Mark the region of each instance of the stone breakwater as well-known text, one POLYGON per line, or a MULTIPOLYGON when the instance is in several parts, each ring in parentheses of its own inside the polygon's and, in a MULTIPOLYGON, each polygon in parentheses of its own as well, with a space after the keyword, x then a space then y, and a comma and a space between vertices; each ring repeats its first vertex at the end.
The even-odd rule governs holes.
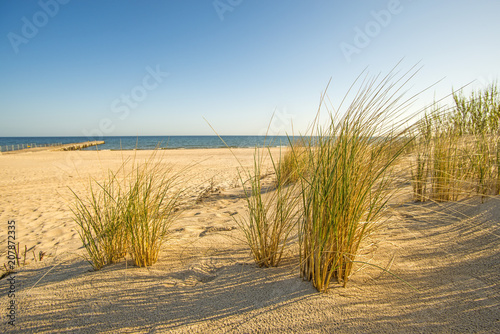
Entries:
POLYGON ((51 150, 56 151, 68 151, 77 150, 93 146, 101 145, 105 143, 104 141, 89 141, 87 142, 79 143, 65 144, 60 146, 52 147, 51 146, 51 150))
POLYGON ((22 148, 17 145, 19 148, 16 150, 14 145, 12 145, 12 151, 0 152, 0 154, 11 154, 27 152, 50 151, 67 151, 78 150, 93 146, 101 145, 106 143, 103 141, 89 141, 85 142, 64 144, 44 144, 43 146, 31 145, 26 145, 25 149, 23 144, 22 148))

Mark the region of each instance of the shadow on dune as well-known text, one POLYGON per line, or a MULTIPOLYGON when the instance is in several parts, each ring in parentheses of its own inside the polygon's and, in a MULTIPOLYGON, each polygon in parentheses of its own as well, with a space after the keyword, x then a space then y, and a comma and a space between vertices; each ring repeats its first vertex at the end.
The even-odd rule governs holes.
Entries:
MULTIPOLYGON (((95 332, 120 328, 132 331, 157 328, 164 330, 173 330, 179 327, 221 319, 234 315, 261 309, 277 308, 284 304, 295 302, 315 293, 311 285, 305 283, 296 275, 280 268, 262 269, 246 264, 234 264, 208 270, 204 268, 193 268, 170 272, 163 272, 139 268, 124 270, 123 264, 111 266, 96 272, 88 272, 89 265, 81 261, 68 265, 60 265, 53 275, 49 275, 31 291, 18 292, 23 296, 24 302, 20 300, 17 331, 22 332, 35 332, 72 331, 95 332)), ((37 277, 43 270, 25 272, 23 276, 37 277)), ((231 323, 230 327, 237 327, 239 323, 231 323)))
POLYGON ((181 266, 169 267, 169 259, 149 269, 125 267, 124 262, 96 272, 88 272, 90 266, 82 261, 60 265, 28 293, 27 288, 36 281, 46 268, 21 273, 19 280, 25 280, 19 293, 18 323, 14 332, 161 332, 209 333, 232 332, 364 332, 496 332, 500 325, 500 240, 499 207, 496 199, 482 204, 469 200, 453 204, 418 204, 401 208, 406 218, 388 236, 388 250, 381 249, 377 256, 383 260, 393 252, 398 252, 391 270, 419 290, 415 292, 393 277, 375 270, 378 279, 364 279, 355 276, 346 289, 335 287, 328 294, 318 294, 309 282, 303 282, 298 276, 298 271, 291 261, 278 268, 261 269, 251 264, 229 260, 244 257, 245 250, 221 250, 209 255, 192 258, 181 266))

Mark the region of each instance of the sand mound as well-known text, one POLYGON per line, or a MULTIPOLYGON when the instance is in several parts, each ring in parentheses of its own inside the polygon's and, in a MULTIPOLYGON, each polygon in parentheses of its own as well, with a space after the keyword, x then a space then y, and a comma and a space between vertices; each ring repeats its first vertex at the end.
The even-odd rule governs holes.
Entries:
MULTIPOLYGON (((360 259, 384 268, 413 286, 416 291, 397 278, 372 266, 361 264, 345 289, 335 285, 328 294, 320 294, 307 282, 302 281, 298 274, 295 254, 289 253, 280 267, 264 269, 255 266, 243 241, 243 234, 232 218, 243 211, 245 204, 238 189, 227 186, 198 202, 195 192, 179 219, 158 263, 150 268, 136 268, 127 260, 95 272, 81 257, 80 241, 74 237, 68 208, 54 199, 50 192, 62 185, 50 172, 54 156, 46 157, 46 173, 31 170, 15 171, 13 165, 20 167, 31 158, 16 154, 15 160, 0 160, 3 184, 6 174, 21 184, 15 189, 2 187, 2 222, 17 216, 18 228, 28 229, 21 242, 49 235, 61 246, 56 252, 52 247, 46 259, 26 265, 15 275, 17 312, 15 328, 1 323, 0 331, 23 333, 82 332, 145 333, 198 333, 301 332, 305 333, 416 332, 500 332, 500 197, 491 198, 482 203, 478 197, 454 203, 405 204, 394 207, 395 216, 365 243, 365 254, 360 259)), ((226 156, 219 156, 214 163, 207 160, 197 172, 227 170, 226 156)), ((0 283, 0 307, 6 315, 9 284, 5 278, 0 283)), ((116 162, 110 152, 107 164, 112 166, 116 162)), ((44 166, 44 153, 37 157, 39 165, 44 166)), ((225 182, 235 176, 226 174, 218 183, 225 182)), ((43 241, 39 246, 49 247, 50 241, 43 241)))

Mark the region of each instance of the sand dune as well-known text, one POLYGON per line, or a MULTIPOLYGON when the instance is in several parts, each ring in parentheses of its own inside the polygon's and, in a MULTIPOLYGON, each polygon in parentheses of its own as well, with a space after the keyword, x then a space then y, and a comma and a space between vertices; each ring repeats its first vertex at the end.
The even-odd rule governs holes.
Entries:
MULTIPOLYGON (((277 268, 262 269, 254 265, 242 234, 233 217, 244 212, 245 205, 236 170, 240 164, 226 148, 205 150, 170 150, 162 153, 165 163, 172 163, 178 171, 190 165, 184 176, 189 189, 183 200, 183 208, 157 264, 149 268, 136 268, 127 260, 94 272, 82 257, 83 249, 69 207, 73 197, 69 188, 82 193, 89 176, 103 180, 109 167, 116 170, 129 155, 144 160, 152 153, 147 151, 127 152, 93 151, 26 153, 0 156, 0 246, 3 255, 7 246, 7 221, 16 220, 16 239, 22 247, 47 253, 41 262, 28 255, 28 263, 15 274, 17 312, 15 328, 6 324, 9 283, 6 279, 0 280, 1 331, 24 333, 81 332, 138 333, 262 333, 301 332, 305 333, 416 332, 470 332, 487 333, 500 332, 500 196, 482 202, 476 198, 446 204, 393 202, 393 216, 365 243, 363 260, 387 269, 416 288, 412 289, 400 280, 373 266, 360 266, 346 288, 335 286, 327 294, 321 294, 298 276, 297 259, 293 251, 288 252, 283 265, 277 268)), ((253 149, 236 149, 235 153, 243 166, 250 167, 253 162, 253 149)))

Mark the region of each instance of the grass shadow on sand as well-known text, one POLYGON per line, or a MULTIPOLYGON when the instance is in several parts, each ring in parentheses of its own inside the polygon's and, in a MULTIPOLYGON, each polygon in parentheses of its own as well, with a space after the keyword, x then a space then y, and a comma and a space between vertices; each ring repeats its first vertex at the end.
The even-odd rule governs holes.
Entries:
MULTIPOLYGON (((263 312, 270 312, 286 305, 317 294, 311 285, 304 282, 289 268, 272 268, 264 270, 257 268, 252 264, 238 263, 213 268, 191 266, 177 271, 167 272, 157 269, 134 268, 133 270, 123 270, 124 263, 109 266, 100 271, 86 272, 82 261, 60 267, 60 272, 56 270, 29 292, 19 291, 19 313, 17 331, 22 332, 34 331, 41 333, 57 330, 94 332, 121 328, 124 331, 174 330, 186 327, 201 330, 211 322, 219 323, 219 330, 236 330, 241 324, 263 312), (30 315, 24 318, 23 313, 30 315)), ((44 270, 39 270, 24 272, 20 280, 27 278, 27 285, 44 270)))
MULTIPOLYGON (((170 332, 178 333, 269 332, 348 332, 496 332, 500 323, 500 251, 499 196, 481 204, 475 199, 443 204, 424 203, 408 205, 398 209, 405 218, 384 232, 385 243, 377 250, 378 264, 388 260, 394 253, 396 257, 390 270, 417 288, 418 292, 413 291, 404 284, 391 276, 369 267, 352 278, 349 288, 333 288, 328 294, 318 294, 309 282, 303 282, 298 276, 298 270, 289 258, 282 267, 262 269, 241 260, 248 257, 248 250, 227 248, 186 258, 174 255, 150 268, 130 268, 126 270, 123 262, 96 272, 86 272, 91 267, 83 261, 59 265, 28 294, 24 290, 33 284, 44 271, 40 269, 19 273, 17 277, 20 288, 17 298, 18 308, 18 322, 13 332, 123 332, 127 333, 170 332)), ((4 281, 0 281, 2 308, 6 301, 4 281)))
MULTIPOLYGON (((399 249, 393 270, 418 289, 419 293, 400 295, 393 289, 387 289, 385 298, 377 298, 376 309, 381 307, 387 311, 382 313, 376 311, 370 312, 371 306, 367 307, 366 314, 359 322, 373 322, 379 328, 384 328, 389 331, 428 332, 497 332, 500 325, 500 246, 499 197, 494 197, 482 205, 481 199, 477 197, 453 203, 429 203, 409 204, 401 208, 407 218, 399 225, 407 232, 394 235, 391 240, 399 249)), ((389 284, 393 280, 385 274, 376 284, 389 284)))

